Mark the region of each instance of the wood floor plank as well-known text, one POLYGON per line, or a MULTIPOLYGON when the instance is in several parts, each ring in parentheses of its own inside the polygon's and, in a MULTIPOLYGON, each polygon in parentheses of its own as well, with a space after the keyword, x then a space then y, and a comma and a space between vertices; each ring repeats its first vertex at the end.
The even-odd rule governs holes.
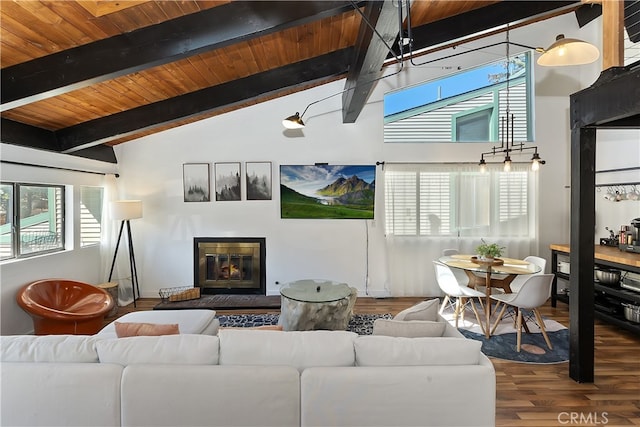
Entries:
MULTIPOLYGON (((593 383, 578 383, 569 378, 569 363, 541 365, 491 359, 496 371, 496 427, 536 427, 572 425, 640 426, 640 336, 597 320, 595 326, 595 378, 593 383), (590 423, 572 423, 569 417, 572 413, 578 422, 581 416, 590 423), (606 422, 602 418, 606 412, 606 422)), ((358 297, 353 313, 362 314, 370 313, 383 314, 388 313, 394 315, 424 299, 419 297, 385 298, 358 297)), ((558 303, 557 307, 543 306, 540 313, 568 327, 569 323, 568 305, 558 303)), ((134 309, 132 304, 119 308, 118 316, 136 310, 152 310, 160 299, 139 299, 134 309)), ((278 314, 278 310, 227 310, 215 312, 219 315, 228 314, 252 314, 263 313, 278 314)), ((113 321, 115 317, 107 319, 107 323, 113 321)))

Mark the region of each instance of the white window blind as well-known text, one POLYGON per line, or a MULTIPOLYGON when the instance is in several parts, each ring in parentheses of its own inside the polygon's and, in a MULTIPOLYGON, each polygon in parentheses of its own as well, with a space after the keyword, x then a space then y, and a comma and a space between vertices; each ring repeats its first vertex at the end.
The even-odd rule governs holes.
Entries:
POLYGON ((384 173, 385 189, 385 226, 388 235, 407 236, 429 236, 498 237, 502 236, 517 237, 535 237, 535 173, 530 171, 528 165, 514 164, 510 173, 497 170, 481 173, 476 165, 457 164, 386 164, 384 173))

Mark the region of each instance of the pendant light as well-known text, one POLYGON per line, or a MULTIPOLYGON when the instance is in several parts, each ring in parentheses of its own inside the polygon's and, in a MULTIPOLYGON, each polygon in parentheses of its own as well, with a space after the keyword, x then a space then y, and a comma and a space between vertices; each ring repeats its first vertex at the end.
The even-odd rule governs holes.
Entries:
POLYGON ((560 34, 556 37, 556 41, 538 58, 537 63, 542 66, 565 66, 589 64, 597 60, 600 55, 598 48, 591 44, 581 40, 572 38, 565 38, 564 34, 560 34))
POLYGON ((501 142, 500 146, 495 146, 488 152, 482 153, 479 164, 481 172, 485 172, 487 163, 484 159, 485 155, 490 156, 495 156, 504 154, 503 167, 503 172, 510 172, 512 164, 511 154, 514 152, 522 152, 526 150, 534 150, 531 167, 533 171, 539 170, 539 166, 546 163, 540 157, 536 146, 525 146, 523 142, 516 143, 514 135, 515 121, 515 116, 510 110, 510 88, 511 66, 509 47, 512 44, 509 40, 509 29, 507 26, 506 37, 506 97, 505 115, 500 118, 501 125, 500 128, 500 136, 501 142))

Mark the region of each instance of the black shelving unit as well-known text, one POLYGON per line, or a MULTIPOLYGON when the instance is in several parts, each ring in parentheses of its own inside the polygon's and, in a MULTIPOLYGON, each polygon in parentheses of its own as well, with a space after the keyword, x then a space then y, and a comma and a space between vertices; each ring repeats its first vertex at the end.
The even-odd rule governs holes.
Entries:
MULTIPOLYGON (((640 335, 640 323, 636 323, 626 320, 624 316, 623 303, 632 303, 636 305, 640 304, 640 292, 636 292, 616 286, 604 285, 594 279, 594 291, 596 294, 595 310, 594 314, 598 318, 609 323, 630 331, 636 334, 640 335)), ((561 251, 552 248, 552 259, 551 270, 554 275, 552 286, 551 305, 555 308, 558 301, 569 304, 570 294, 558 293, 558 285, 559 281, 568 283, 570 278, 570 274, 563 273, 558 271, 558 256, 569 257, 569 253, 561 251)), ((627 272, 640 273, 640 268, 627 265, 599 259, 595 259, 594 262, 595 267, 599 267, 614 268, 620 270, 623 276, 627 272)))

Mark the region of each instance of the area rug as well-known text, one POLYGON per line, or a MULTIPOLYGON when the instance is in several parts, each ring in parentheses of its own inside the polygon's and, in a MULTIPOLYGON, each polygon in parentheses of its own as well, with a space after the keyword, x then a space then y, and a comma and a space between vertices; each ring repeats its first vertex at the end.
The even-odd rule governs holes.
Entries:
POLYGON ((194 309, 209 309, 213 310, 248 309, 258 308, 271 309, 280 309, 281 298, 280 295, 249 295, 227 294, 219 294, 215 295, 205 295, 197 299, 174 302, 161 302, 152 309, 157 310, 194 309))
MULTIPOLYGON (((220 327, 255 327, 267 325, 278 325, 279 314, 245 314, 243 315, 222 315, 218 316, 220 323, 220 327)), ((354 314, 351 319, 346 330, 363 335, 371 335, 373 330, 373 324, 375 320, 379 318, 389 319, 393 318, 391 314, 354 314)))
MULTIPOLYGON (((568 329, 556 321, 543 317, 545 328, 553 347, 550 351, 538 326, 533 319, 528 322, 530 333, 522 332, 521 352, 516 352, 517 336, 514 326, 514 318, 506 315, 489 339, 485 337, 470 307, 466 309, 464 322, 459 320, 458 329, 465 337, 482 342, 482 352, 489 357, 525 363, 544 364, 562 363, 569 361, 569 333, 568 329)), ((450 324, 455 325, 452 308, 446 308, 442 315, 450 324)), ((484 320, 481 308, 479 312, 482 320, 484 320)), ((496 320, 494 315, 492 322, 496 320)))

